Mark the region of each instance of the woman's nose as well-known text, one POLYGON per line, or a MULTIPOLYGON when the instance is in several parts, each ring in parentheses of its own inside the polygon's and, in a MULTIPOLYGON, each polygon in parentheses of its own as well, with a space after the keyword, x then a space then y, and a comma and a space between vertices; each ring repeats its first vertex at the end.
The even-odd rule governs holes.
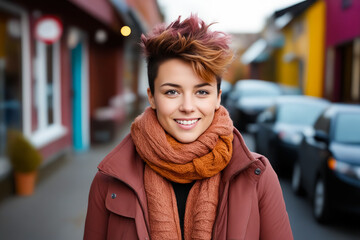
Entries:
POLYGON ((185 112, 190 112, 194 111, 195 107, 194 109, 194 99, 190 96, 183 96, 181 104, 179 110, 185 112))

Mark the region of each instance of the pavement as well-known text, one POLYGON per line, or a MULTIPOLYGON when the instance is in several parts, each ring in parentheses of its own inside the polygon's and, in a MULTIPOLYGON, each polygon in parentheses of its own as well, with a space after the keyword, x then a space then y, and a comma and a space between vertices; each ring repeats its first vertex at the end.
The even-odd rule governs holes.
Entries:
POLYGON ((89 189, 93 178, 97 170, 97 166, 100 162, 129 132, 132 119, 128 119, 117 132, 115 140, 110 143, 94 145, 86 152, 80 153, 70 152, 49 164, 46 168, 41 170, 35 192, 32 196, 26 197, 22 197, 11 195, 0 202, 0 240, 74 240, 83 238, 84 223, 86 215, 89 189))

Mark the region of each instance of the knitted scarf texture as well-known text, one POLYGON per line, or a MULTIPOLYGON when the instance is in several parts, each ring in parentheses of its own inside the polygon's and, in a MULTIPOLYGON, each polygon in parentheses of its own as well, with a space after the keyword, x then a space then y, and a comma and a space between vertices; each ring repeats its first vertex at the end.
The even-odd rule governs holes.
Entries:
POLYGON ((213 225, 215 220, 218 201, 218 192, 221 175, 221 171, 226 167, 232 156, 233 124, 226 109, 221 106, 215 113, 212 123, 204 133, 191 143, 181 143, 165 132, 157 119, 155 109, 147 108, 142 115, 136 118, 131 127, 131 135, 139 155, 146 163, 144 175, 144 183, 149 213, 150 235, 151 239, 171 239, 178 240, 182 239, 175 194, 170 181, 181 183, 188 183, 196 181, 189 193, 186 204, 184 224, 184 239, 211 239, 213 225))

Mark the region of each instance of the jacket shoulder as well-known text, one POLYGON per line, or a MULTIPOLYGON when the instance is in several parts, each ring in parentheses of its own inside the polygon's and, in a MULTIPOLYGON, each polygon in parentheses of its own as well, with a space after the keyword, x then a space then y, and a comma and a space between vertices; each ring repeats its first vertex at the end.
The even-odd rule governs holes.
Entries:
POLYGON ((103 160, 100 162, 99 166, 105 165, 107 162, 111 162, 112 160, 113 159, 120 155, 127 155, 127 154, 132 152, 135 150, 135 146, 133 142, 130 134, 128 134, 112 151, 105 156, 103 160))
POLYGON ((108 175, 118 179, 129 184, 133 187, 140 185, 141 178, 139 179, 143 172, 144 166, 144 162, 136 152, 136 148, 129 133, 129 135, 125 137, 123 141, 118 145, 102 160, 98 166, 98 169, 102 172, 108 175), (135 184, 136 186, 132 185, 135 184))

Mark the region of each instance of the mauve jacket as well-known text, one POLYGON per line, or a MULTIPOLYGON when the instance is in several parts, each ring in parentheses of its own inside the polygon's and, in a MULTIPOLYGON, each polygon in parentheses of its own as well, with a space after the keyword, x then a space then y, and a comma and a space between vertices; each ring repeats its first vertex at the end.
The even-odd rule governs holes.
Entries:
MULTIPOLYGON (((280 185, 277 176, 266 158, 258 154, 249 152, 239 132, 235 128, 233 144, 233 156, 227 167, 222 172, 222 178, 220 184, 220 197, 213 232, 213 239, 218 240, 232 239, 257 240, 288 240, 293 239, 292 233, 280 185)), ((137 153, 130 134, 113 151, 108 154, 98 167, 99 170, 92 183, 89 195, 88 209, 85 224, 84 239, 88 240, 119 239, 129 240, 138 239, 150 239, 147 202, 143 181, 144 163, 137 153)))

